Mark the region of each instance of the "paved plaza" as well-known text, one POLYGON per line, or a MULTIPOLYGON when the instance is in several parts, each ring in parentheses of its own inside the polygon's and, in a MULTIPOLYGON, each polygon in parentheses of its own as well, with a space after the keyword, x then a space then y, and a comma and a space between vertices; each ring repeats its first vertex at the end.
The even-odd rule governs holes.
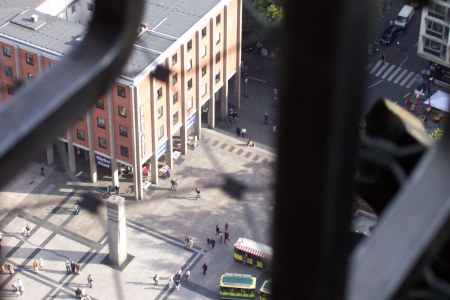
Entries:
MULTIPOLYGON (((204 128, 200 146, 178 159, 172 173, 172 179, 179 179, 179 191, 170 191, 170 180, 162 179, 146 196, 146 200, 136 201, 123 193, 126 203, 128 260, 121 267, 115 267, 109 263, 106 222, 106 208, 104 199, 96 214, 82 208, 80 216, 73 213, 76 200, 83 201, 87 192, 94 200, 99 198, 99 189, 111 183, 102 179, 95 184, 70 178, 58 164, 48 165, 39 161, 34 161, 8 184, 0 189, 0 229, 3 234, 1 252, 3 263, 12 263, 15 267, 15 274, 0 273, 0 299, 16 297, 12 290, 12 283, 21 278, 25 287, 24 299, 73 299, 76 287, 85 288, 92 299, 218 299, 219 276, 226 272, 251 274, 259 278, 259 286, 267 275, 259 270, 234 261, 232 244, 240 237, 246 237, 270 245, 270 235, 275 163, 275 155, 258 147, 246 147, 246 140, 204 128), (188 281, 182 281, 180 292, 169 288, 167 279, 179 269, 192 271, 188 281), (223 229, 226 222, 230 225, 230 243, 219 244, 215 231, 216 223, 223 229), (65 260, 81 263, 80 275, 65 272, 65 260), (38 273, 34 272, 32 264, 34 259, 44 258, 44 269, 38 273), (191 251, 184 246, 185 235, 194 237, 194 247, 191 251), (30 237, 22 237, 21 228, 27 224, 31 225, 30 237), (211 249, 206 242, 208 235, 217 240, 215 248, 211 249), (87 286, 88 273, 94 276, 93 289, 87 286), (201 199, 195 200, 195 189, 198 185, 201 190, 201 199), (154 274, 159 274, 160 282, 157 287, 152 283, 154 274), (204 277, 201 267, 205 262, 209 267, 204 277), (45 167, 45 176, 40 175, 41 166, 45 167), (241 198, 235 198, 232 194, 241 194, 241 198)), ((120 185, 123 192, 128 183, 124 182, 120 185)), ((83 172, 79 172, 77 178, 82 179, 83 172)))

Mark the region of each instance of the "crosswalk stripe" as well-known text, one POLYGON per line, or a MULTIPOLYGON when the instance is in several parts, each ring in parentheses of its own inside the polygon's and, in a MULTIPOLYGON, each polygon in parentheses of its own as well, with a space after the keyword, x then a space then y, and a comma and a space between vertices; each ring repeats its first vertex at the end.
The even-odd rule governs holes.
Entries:
POLYGON ((405 74, 407 71, 406 69, 395 79, 394 84, 397 84, 405 74))
POLYGON ((388 79, 388 81, 391 81, 394 77, 402 68, 400 67, 398 67, 391 75, 388 79))
POLYGON ((370 74, 373 74, 379 66, 381 63, 381 61, 378 61, 375 65, 370 72, 370 74))
POLYGON ((378 69, 380 70, 374 75, 378 77, 384 70, 389 64, 390 63, 385 63, 387 64, 384 64, 382 68, 378 69))
POLYGON ((400 84, 400 86, 404 86, 404 85, 411 76, 415 74, 413 73, 415 72, 411 71, 410 72, 403 80, 400 84))
POLYGON ((416 81, 416 80, 414 77, 408 84, 406 87, 406 88, 410 88, 416 81))
POLYGON ((396 67, 395 65, 391 65, 391 67, 385 72, 381 78, 384 79, 388 76, 391 71, 396 67))

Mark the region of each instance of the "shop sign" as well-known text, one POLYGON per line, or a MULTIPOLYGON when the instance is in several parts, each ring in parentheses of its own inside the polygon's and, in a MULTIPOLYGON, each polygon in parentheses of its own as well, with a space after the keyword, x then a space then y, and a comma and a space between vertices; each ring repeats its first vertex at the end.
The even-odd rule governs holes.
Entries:
POLYGON ((188 128, 192 126, 192 125, 196 123, 197 119, 197 114, 195 113, 193 114, 187 119, 186 126, 188 128))
POLYGON ((157 153, 157 160, 165 153, 167 152, 168 148, 168 142, 167 140, 158 148, 157 153))
POLYGON ((99 154, 95 154, 96 165, 97 164, 101 166, 105 167, 109 169, 111 169, 111 159, 100 155, 99 154))

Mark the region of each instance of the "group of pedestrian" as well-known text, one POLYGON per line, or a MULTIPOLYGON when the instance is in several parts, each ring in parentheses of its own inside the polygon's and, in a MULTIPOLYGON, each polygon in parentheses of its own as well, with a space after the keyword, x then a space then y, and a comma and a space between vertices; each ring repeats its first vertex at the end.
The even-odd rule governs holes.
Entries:
MULTIPOLYGON (((218 224, 217 224, 215 228, 216 236, 220 237, 219 238, 219 242, 221 245, 223 241, 224 245, 227 241, 230 241, 229 234, 229 226, 227 222, 224 227, 224 232, 222 232, 218 224)), ((212 249, 214 249, 216 243, 215 239, 208 236, 207 239, 207 244, 211 246, 212 249)))
POLYGON ((8 264, 2 264, 1 267, 1 272, 4 273, 9 272, 10 274, 14 274, 15 270, 14 272, 14 266, 10 263, 6 263, 8 264))
POLYGON ((266 112, 264 115, 264 121, 265 125, 272 124, 272 112, 270 115, 266 112))
POLYGON ((86 291, 85 288, 80 288, 79 285, 75 291, 75 294, 77 299, 84 299, 88 300, 92 299, 90 297, 86 295, 86 291))
POLYGON ((67 273, 79 274, 81 266, 78 262, 76 263, 73 261, 66 260, 66 269, 67 273))
POLYGON ((18 297, 23 295, 24 291, 24 287, 23 283, 20 278, 18 280, 12 284, 13 291, 17 296, 18 297))
POLYGON ((236 136, 239 137, 245 138, 245 135, 247 130, 244 128, 241 129, 239 125, 236 128, 236 136))

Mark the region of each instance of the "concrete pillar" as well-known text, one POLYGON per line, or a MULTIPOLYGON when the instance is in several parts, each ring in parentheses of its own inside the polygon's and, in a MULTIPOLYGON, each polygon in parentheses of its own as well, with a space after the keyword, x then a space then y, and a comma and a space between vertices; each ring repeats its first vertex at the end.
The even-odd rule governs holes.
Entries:
MULTIPOLYGON (((165 85, 166 105, 166 123, 168 142, 168 149, 166 155, 166 164, 173 170, 173 160, 172 156, 173 150, 173 109, 172 96, 173 98, 172 91, 171 87, 173 83, 169 81, 165 85)), ((165 61, 165 65, 167 69, 170 69, 170 62, 168 56, 165 61)))
POLYGON ((201 138, 201 121, 202 123, 201 116, 202 116, 201 112, 201 108, 199 108, 196 112, 196 123, 192 126, 194 126, 194 132, 198 139, 199 141, 201 138))
POLYGON ((75 153, 74 148, 72 134, 72 129, 70 128, 68 129, 67 130, 67 140, 68 152, 69 170, 70 173, 75 173, 76 169, 75 153))
POLYGON ((109 256, 110 261, 115 265, 119 266, 125 262, 127 258, 127 251, 126 228, 126 222, 125 211, 124 198, 116 195, 112 195, 107 201, 108 236, 109 256))
POLYGON ((87 119, 88 138, 89 154, 90 174, 91 182, 93 183, 97 182, 97 167, 95 159, 94 144, 93 140, 94 136, 92 122, 92 114, 90 110, 87 112, 86 121, 87 119))
POLYGON ((224 22, 223 37, 224 35, 223 42, 223 46, 221 51, 222 55, 222 62, 223 66, 222 68, 223 72, 222 81, 222 86, 220 98, 221 104, 221 120, 227 120, 228 112, 228 54, 227 56, 228 50, 228 7, 226 4, 224 7, 224 22))
POLYGON ((116 158, 116 153, 115 130, 116 123, 114 122, 115 118, 113 107, 112 92, 110 88, 107 94, 108 110, 109 132, 108 130, 109 138, 109 142, 111 161, 111 166, 112 186, 119 186, 119 181, 118 168, 116 158))
POLYGON ((142 163, 141 159, 143 150, 142 149, 143 145, 145 148, 145 134, 144 130, 145 124, 145 110, 144 105, 140 105, 138 104, 136 87, 134 86, 131 90, 130 98, 131 110, 130 108, 131 125, 131 129, 132 145, 133 149, 132 153, 133 157, 133 162, 134 174, 133 178, 134 190, 134 194, 135 200, 142 200, 144 195, 143 186, 142 163))
POLYGON ((240 107, 241 93, 241 76, 240 69, 241 71, 241 66, 242 32, 242 0, 237 0, 238 17, 237 18, 237 32, 236 37, 237 35, 236 48, 236 64, 237 68, 236 73, 234 77, 234 99, 233 104, 239 109, 240 107))
POLYGON ((208 128, 213 129, 215 128, 215 79, 216 71, 214 57, 215 59, 215 36, 216 32, 215 29, 214 18, 210 18, 210 29, 211 33, 209 37, 210 47, 209 56, 210 72, 209 74, 210 78, 209 83, 210 81, 210 97, 208 109, 208 128))
POLYGON ((49 164, 49 165, 54 163, 54 157, 53 144, 49 144, 51 145, 47 145, 46 150, 47 164, 49 164))
POLYGON ((181 62, 182 70, 183 70, 181 78, 181 97, 182 101, 181 106, 181 119, 182 125, 180 128, 180 144, 181 142, 180 150, 182 154, 186 154, 187 150, 187 134, 186 125, 187 119, 186 115, 187 111, 186 106, 186 102, 190 100, 186 98, 186 70, 185 65, 186 61, 185 58, 186 54, 186 50, 184 44, 181 47, 181 62))

